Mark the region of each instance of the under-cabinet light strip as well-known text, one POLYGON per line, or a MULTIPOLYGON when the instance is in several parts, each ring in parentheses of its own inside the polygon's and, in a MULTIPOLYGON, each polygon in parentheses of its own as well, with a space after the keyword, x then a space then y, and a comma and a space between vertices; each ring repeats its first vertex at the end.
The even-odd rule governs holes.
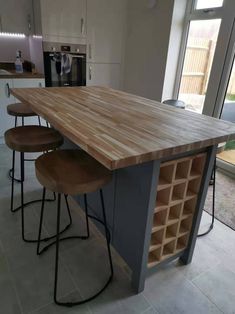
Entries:
POLYGON ((42 36, 40 35, 33 35, 32 37, 36 39, 42 39, 42 36))
POLYGON ((20 38, 24 38, 26 37, 25 34, 19 33, 14 33, 0 32, 0 37, 9 37, 20 38))

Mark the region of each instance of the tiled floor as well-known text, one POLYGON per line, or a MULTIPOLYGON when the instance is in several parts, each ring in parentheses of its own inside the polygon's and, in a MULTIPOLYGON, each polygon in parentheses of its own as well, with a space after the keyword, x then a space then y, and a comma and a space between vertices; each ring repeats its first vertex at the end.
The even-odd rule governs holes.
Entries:
MULTIPOLYGON (((0 208, 1 212, 0 223, 0 314, 15 314, 28 313, 32 314, 93 313, 116 313, 120 314, 135 313, 155 314, 160 313, 201 313, 235 313, 235 232, 217 222, 213 231, 207 236, 198 240, 193 261, 189 266, 182 266, 176 261, 147 279, 144 293, 137 295, 133 294, 126 265, 114 252, 115 268, 115 276, 112 283, 105 292, 96 299, 85 305, 72 308, 64 308, 53 305, 54 248, 37 258, 35 245, 23 243, 20 238, 20 213, 11 214, 9 210, 9 204, 10 182, 7 177, 7 170, 10 166, 11 155, 4 145, 0 145, 0 208)), ((71 300, 85 296, 105 280, 105 275, 107 275, 106 252, 103 240, 94 227, 90 241, 72 241, 63 244, 60 257, 60 265, 59 294, 61 298, 71 300)), ((32 238, 36 236, 39 217, 40 204, 27 208, 26 213, 27 238, 32 238)), ((41 189, 34 177, 33 164, 27 163, 27 178, 25 186, 27 193, 27 199, 32 199, 41 195, 41 189)), ((46 222, 43 230, 44 234, 52 233, 55 229, 55 203, 47 203, 46 222)), ((82 233, 84 229, 83 216, 72 201, 70 200, 74 222, 71 233, 82 233)), ((208 214, 204 214, 201 228, 205 230, 211 218, 208 214)), ((66 210, 64 211, 63 224, 67 222, 66 210)), ((19 185, 16 191, 19 198, 19 185)))

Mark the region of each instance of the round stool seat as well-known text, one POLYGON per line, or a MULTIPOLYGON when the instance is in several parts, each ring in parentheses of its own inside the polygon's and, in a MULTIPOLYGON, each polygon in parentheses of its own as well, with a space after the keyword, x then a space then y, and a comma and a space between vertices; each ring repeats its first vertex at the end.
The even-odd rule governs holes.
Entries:
POLYGON ((28 106, 22 103, 14 103, 16 104, 11 104, 7 106, 7 111, 9 115, 19 117, 24 117, 37 116, 37 114, 32 111, 28 106))
POLYGON ((28 152, 41 152, 55 149, 63 144, 63 138, 59 132, 51 128, 40 126, 33 126, 22 126, 10 129, 5 132, 5 141, 7 146, 11 149, 15 151, 27 153, 28 152))
POLYGON ((169 99, 162 102, 165 104, 167 104, 178 108, 185 109, 185 103, 182 101, 175 99, 169 99))
POLYGON ((36 175, 42 186, 54 192, 71 195, 84 194, 95 191, 102 188, 106 184, 111 181, 112 177, 111 172, 98 162, 83 151, 77 150, 58 150, 43 155, 38 158, 35 163, 36 175))

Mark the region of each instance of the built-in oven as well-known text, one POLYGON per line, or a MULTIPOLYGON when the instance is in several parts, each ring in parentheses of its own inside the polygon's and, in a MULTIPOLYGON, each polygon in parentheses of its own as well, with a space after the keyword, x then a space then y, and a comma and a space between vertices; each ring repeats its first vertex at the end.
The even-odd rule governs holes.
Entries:
POLYGON ((46 87, 53 87, 76 86, 86 86, 86 45, 65 44, 57 43, 44 42, 43 45, 44 63, 45 79, 45 83, 46 87))

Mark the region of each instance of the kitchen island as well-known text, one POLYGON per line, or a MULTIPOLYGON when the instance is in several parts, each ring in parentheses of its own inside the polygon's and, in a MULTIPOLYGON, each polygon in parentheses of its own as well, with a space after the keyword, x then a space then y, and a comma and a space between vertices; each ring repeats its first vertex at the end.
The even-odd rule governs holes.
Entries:
MULTIPOLYGON (((112 245, 128 264, 132 271, 132 282, 136 292, 143 291, 146 276, 172 260, 178 258, 185 264, 191 263, 201 217, 218 144, 235 138, 235 126, 231 123, 161 104, 157 102, 104 87, 67 87, 65 88, 46 88, 12 89, 11 93, 23 102, 57 129, 72 143, 78 146, 113 172, 113 180, 104 190, 104 194, 111 237, 112 245)), ((101 210, 98 200, 98 194, 94 193, 88 195, 88 204, 90 209, 96 216, 100 218, 101 210)), ((78 197, 79 204, 84 207, 82 199, 78 197)))

